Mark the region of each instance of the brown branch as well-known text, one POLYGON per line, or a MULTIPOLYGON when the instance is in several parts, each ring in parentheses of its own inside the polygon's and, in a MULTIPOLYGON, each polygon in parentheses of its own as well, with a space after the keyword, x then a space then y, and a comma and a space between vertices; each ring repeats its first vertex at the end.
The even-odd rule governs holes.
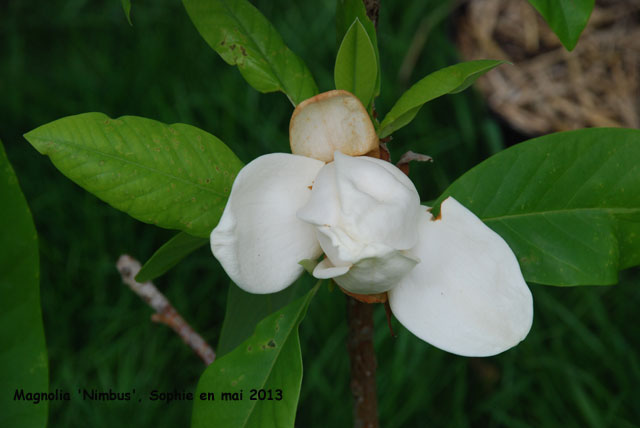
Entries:
POLYGON ((121 275, 122 281, 126 284, 156 312, 151 317, 152 321, 165 324, 175 331, 181 338, 204 362, 207 366, 215 360, 215 352, 204 340, 181 316, 171 304, 167 298, 159 291, 151 281, 140 283, 134 279, 140 270, 141 266, 137 260, 127 255, 122 255, 117 262, 117 268, 121 275))
POLYGON ((376 374, 377 365, 373 340, 374 331, 373 314, 373 305, 361 302, 351 297, 347 297, 347 307, 349 327, 347 344, 350 356, 351 376, 351 389, 354 400, 354 428, 379 428, 378 420, 376 374))

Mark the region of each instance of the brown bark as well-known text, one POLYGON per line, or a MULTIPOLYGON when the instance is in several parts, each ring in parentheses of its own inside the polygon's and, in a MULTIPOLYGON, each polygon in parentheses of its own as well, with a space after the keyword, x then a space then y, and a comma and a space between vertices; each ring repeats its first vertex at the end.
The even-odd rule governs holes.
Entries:
POLYGON ((350 357, 351 375, 351 389, 354 400, 354 428, 378 428, 377 390, 376 383, 376 371, 377 365, 373 340, 374 329, 373 316, 374 305, 361 302, 351 297, 347 297, 347 308, 349 325, 348 342, 348 348, 350 357))

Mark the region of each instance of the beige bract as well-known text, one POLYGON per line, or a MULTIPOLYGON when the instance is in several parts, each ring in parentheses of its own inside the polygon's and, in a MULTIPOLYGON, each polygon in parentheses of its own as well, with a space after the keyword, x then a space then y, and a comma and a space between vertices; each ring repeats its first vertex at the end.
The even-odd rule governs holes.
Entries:
POLYGON ((414 184, 395 166, 379 159, 346 154, 338 147, 359 148, 355 153, 362 154, 371 151, 369 143, 358 142, 358 138, 370 138, 360 129, 365 120, 372 126, 365 110, 346 110, 344 106, 360 102, 345 91, 331 91, 300 104, 292 119, 292 129, 297 129, 297 136, 291 135, 292 147, 305 147, 307 155, 278 153, 261 156, 244 167, 237 176, 221 220, 211 234, 212 251, 232 280, 241 288, 251 293, 273 293, 290 286, 303 271, 298 261, 325 256, 312 273, 316 278, 331 278, 349 293, 374 294, 387 292, 393 313, 406 328, 423 340, 446 351, 465 356, 485 356, 497 354, 516 345, 526 336, 532 324, 533 312, 532 296, 522 276, 517 260, 506 242, 454 198, 447 198, 441 205, 439 219, 434 218, 428 207, 422 206, 414 184), (297 145, 301 134, 308 144, 297 145), (358 129, 349 131, 349 123, 358 129))
POLYGON ((364 155, 378 148, 378 139, 373 125, 364 106, 355 96, 345 90, 333 90, 315 96, 299 104, 294 111, 289 126, 290 143, 292 153, 320 160, 324 162, 331 162, 335 151, 352 156, 364 155))

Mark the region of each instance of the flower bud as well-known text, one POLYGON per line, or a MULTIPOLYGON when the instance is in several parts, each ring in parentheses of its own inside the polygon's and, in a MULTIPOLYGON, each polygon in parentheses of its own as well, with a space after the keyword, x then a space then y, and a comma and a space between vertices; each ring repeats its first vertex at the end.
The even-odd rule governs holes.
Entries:
POLYGON ((402 172, 390 163, 367 157, 351 157, 335 151, 335 162, 323 166, 316 178, 309 202, 297 212, 298 218, 316 226, 316 236, 327 258, 316 267, 313 275, 319 278, 333 278, 342 287, 351 292, 362 294, 380 293, 388 290, 413 268, 418 260, 406 251, 417 244, 417 227, 420 211, 419 196, 413 184, 402 172))

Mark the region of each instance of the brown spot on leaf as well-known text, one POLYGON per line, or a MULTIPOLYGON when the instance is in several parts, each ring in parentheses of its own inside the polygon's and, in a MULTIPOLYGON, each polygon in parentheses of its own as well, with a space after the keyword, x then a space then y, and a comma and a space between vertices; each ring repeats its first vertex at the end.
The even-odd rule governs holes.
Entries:
POLYGON ((245 48, 242 46, 240 46, 240 49, 243 56, 247 56, 247 54, 245 48))

